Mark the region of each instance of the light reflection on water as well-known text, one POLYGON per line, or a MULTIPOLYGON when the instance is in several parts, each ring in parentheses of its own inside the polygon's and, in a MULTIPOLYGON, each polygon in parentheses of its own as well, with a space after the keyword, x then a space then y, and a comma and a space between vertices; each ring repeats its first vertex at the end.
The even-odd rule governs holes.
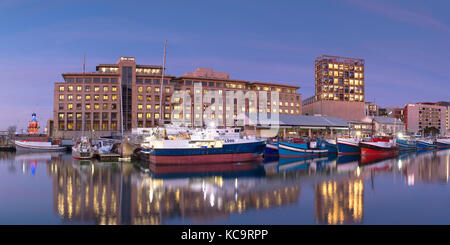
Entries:
POLYGON ((286 159, 265 159, 264 163, 220 164, 205 166, 156 166, 146 163, 110 163, 94 161, 82 162, 72 159, 70 154, 53 153, 19 154, 0 151, 0 197, 3 203, 0 207, 0 224, 7 224, 217 224, 368 224, 377 223, 384 224, 408 222, 412 219, 416 224, 427 223, 450 223, 448 207, 450 203, 448 183, 449 175, 450 150, 405 153, 390 159, 362 159, 358 156, 353 156, 286 159), (435 205, 437 210, 422 216, 417 215, 422 208, 435 205), (438 213, 442 219, 432 217, 438 213), (394 220, 391 214, 400 215, 394 220), (426 199, 431 195, 436 200, 426 199))

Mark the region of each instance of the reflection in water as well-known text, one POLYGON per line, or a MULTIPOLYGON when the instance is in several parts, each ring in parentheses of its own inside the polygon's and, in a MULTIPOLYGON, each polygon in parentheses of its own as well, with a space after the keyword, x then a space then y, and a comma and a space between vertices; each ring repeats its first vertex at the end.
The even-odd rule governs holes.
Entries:
POLYGON ((400 178, 402 183, 413 186, 419 183, 430 184, 447 184, 449 175, 450 150, 401 154, 398 158, 382 159, 369 163, 362 161, 359 156, 349 156, 267 160, 263 163, 229 164, 221 164, 191 167, 175 166, 157 166, 146 163, 105 163, 94 161, 80 162, 71 158, 70 154, 58 153, 20 154, 0 152, 0 163, 7 164, 8 172, 35 175, 45 170, 52 180, 53 190, 53 210, 65 222, 71 222, 98 224, 166 224, 178 219, 188 223, 202 223, 226 220, 233 214, 245 217, 246 213, 251 210, 263 213, 270 209, 284 207, 305 205, 300 201, 302 188, 313 188, 315 224, 364 224, 364 194, 377 187, 374 183, 378 175, 392 175, 394 180, 400 178))
POLYGON ((362 222, 363 216, 363 207, 364 183, 362 179, 350 179, 352 180, 332 181, 326 181, 315 185, 315 211, 316 223, 321 224, 339 224, 358 223, 362 222))

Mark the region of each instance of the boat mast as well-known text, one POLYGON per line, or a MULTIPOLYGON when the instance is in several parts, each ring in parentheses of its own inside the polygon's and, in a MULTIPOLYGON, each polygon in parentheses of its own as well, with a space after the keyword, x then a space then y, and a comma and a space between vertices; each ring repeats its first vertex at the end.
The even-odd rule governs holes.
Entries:
POLYGON ((162 100, 164 79, 165 71, 166 52, 166 47, 167 41, 166 39, 164 42, 164 52, 163 59, 162 74, 161 78, 160 93, 160 121, 159 125, 162 126, 164 125, 163 110, 162 100))
MULTIPOLYGON (((84 106, 82 103, 82 137, 84 137, 84 128, 85 124, 84 119, 84 106)), ((85 83, 85 54, 84 52, 83 59, 83 76, 82 74, 83 83, 85 83)))

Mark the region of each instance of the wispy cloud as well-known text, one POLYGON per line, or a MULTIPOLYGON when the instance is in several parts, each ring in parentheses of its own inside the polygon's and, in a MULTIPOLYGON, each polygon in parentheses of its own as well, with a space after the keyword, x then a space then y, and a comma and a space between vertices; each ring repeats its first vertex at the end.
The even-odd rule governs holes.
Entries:
POLYGON ((419 27, 426 28, 433 28, 433 29, 450 33, 450 26, 437 19, 436 18, 425 13, 417 10, 412 10, 405 7, 401 7, 395 4, 388 2, 384 2, 369 0, 346 0, 352 5, 362 9, 370 11, 375 13, 389 18, 395 20, 411 24, 419 27))

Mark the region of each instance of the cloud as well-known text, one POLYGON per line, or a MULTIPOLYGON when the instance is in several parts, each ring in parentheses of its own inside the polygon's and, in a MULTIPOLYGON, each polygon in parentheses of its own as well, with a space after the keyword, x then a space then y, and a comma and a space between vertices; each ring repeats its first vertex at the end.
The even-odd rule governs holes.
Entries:
POLYGON ((423 28, 433 28, 433 29, 450 33, 450 26, 433 17, 421 12, 411 10, 397 6, 391 3, 381 3, 380 1, 366 0, 346 0, 353 6, 355 6, 361 9, 367 10, 375 13, 389 18, 395 20, 407 23, 423 28))

